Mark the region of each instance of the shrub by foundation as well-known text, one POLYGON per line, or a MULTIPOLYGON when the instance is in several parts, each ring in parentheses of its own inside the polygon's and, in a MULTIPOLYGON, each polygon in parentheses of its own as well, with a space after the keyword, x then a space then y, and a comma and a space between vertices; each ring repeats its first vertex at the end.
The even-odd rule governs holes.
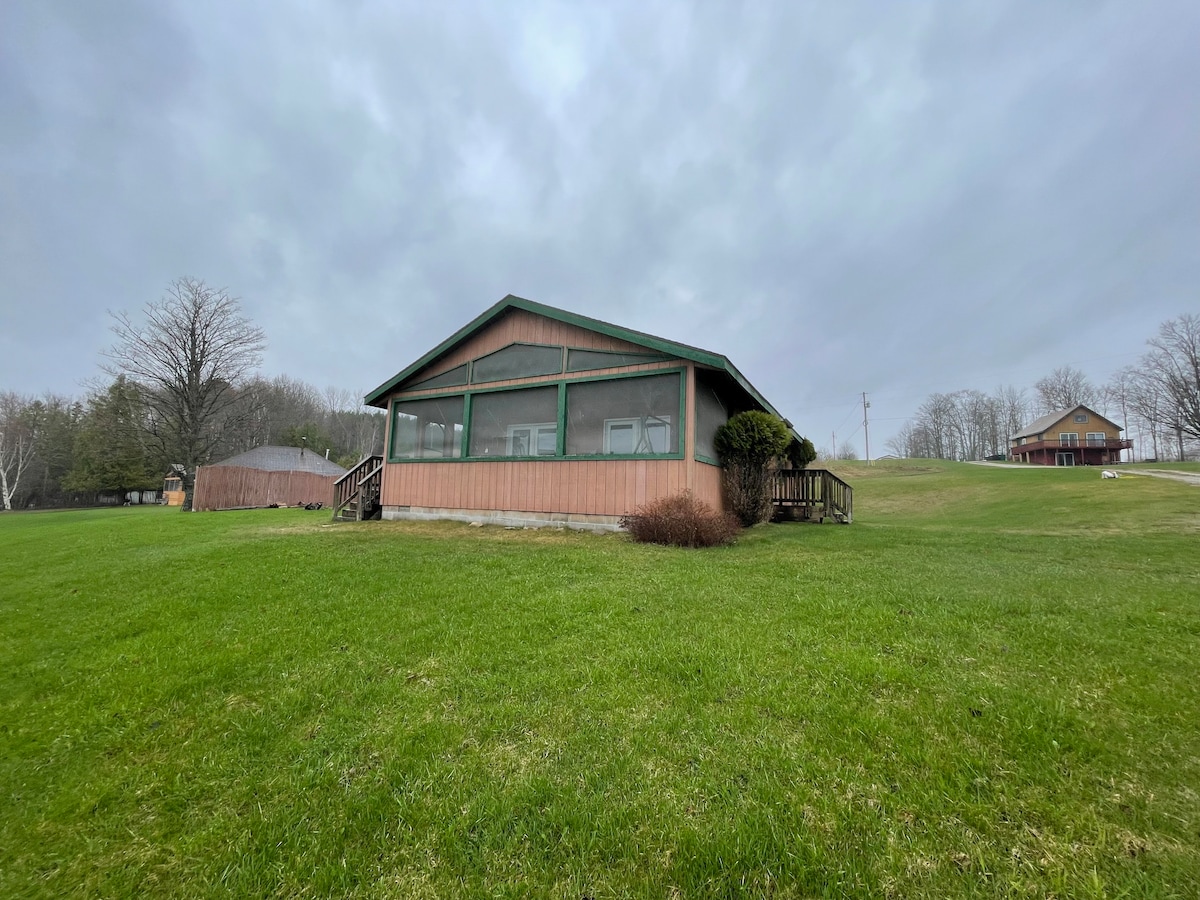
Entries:
POLYGON ((628 531, 635 541, 692 548, 720 546, 732 543, 741 529, 737 518, 730 514, 720 512, 694 497, 689 490, 673 496, 662 498, 638 508, 634 513, 623 516, 620 521, 621 527, 628 531))
POLYGON ((792 437, 787 425, 777 417, 762 411, 746 411, 732 417, 715 433, 715 446, 723 461, 725 493, 732 511, 742 525, 748 527, 770 519, 773 509, 771 487, 777 468, 777 459, 789 447, 792 437))

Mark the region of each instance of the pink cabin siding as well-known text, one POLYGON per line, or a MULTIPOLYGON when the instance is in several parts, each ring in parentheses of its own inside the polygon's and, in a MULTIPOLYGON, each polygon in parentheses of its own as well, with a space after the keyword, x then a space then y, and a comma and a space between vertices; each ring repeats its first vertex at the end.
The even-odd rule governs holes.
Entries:
POLYGON ((722 488, 722 468, 701 462, 694 462, 694 470, 693 493, 699 499, 707 503, 715 509, 720 510, 727 508, 722 488))
MULTIPOLYGON (((619 517, 655 498, 686 490, 691 460, 564 460, 394 463, 385 466, 381 502, 385 508, 455 509, 476 511, 491 510, 545 514, 562 513, 602 517, 619 517)), ((712 503, 712 478, 706 478, 706 501, 712 503)), ((719 505, 719 470, 711 466, 703 466, 717 473, 716 494, 719 505)))

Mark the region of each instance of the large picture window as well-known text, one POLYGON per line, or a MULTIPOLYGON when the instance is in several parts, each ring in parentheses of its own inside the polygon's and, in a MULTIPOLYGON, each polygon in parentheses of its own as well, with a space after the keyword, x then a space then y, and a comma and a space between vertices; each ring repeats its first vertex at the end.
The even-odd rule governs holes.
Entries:
POLYGON ((394 403, 391 448, 391 459, 419 459, 456 458, 461 456, 464 400, 462 396, 454 396, 394 403))
POLYGON ((554 456, 557 450, 557 430, 558 386, 474 394, 472 400, 469 456, 474 457, 509 457, 554 456))
POLYGON ((573 383, 567 386, 567 418, 566 455, 653 455, 679 453, 680 376, 677 372, 668 374, 573 383))

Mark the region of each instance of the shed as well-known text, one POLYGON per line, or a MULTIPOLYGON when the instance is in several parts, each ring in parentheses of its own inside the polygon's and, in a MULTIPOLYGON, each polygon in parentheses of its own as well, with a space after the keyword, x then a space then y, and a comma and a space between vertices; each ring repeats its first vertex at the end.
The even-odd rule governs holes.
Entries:
POLYGON ((193 508, 197 510, 210 510, 267 507, 272 505, 293 506, 319 502, 324 505, 331 502, 335 481, 348 471, 321 455, 300 447, 263 445, 212 465, 197 467, 193 508))

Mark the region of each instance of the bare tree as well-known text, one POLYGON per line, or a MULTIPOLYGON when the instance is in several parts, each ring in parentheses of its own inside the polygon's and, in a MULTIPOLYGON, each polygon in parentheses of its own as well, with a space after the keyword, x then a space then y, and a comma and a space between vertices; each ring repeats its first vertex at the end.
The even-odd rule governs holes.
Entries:
POLYGON ((976 390, 964 390, 930 395, 920 406, 910 422, 906 423, 888 444, 890 449, 902 456, 962 460, 1007 454, 1010 437, 1025 424, 1029 416, 1029 405, 1022 390, 1011 387, 1000 387, 992 396, 976 390))
POLYGON ((925 456, 929 458, 952 459, 957 458, 951 434, 951 423, 953 416, 954 399, 951 394, 934 393, 918 408, 917 419, 926 439, 925 456))
POLYGON ((327 419, 335 440, 347 455, 347 461, 352 457, 355 462, 372 453, 381 453, 383 448, 383 425, 386 417, 379 411, 362 406, 361 395, 347 390, 338 390, 331 387, 326 390, 324 395, 327 419))
POLYGON ((914 448, 916 427, 911 421, 906 421, 885 443, 885 449, 895 456, 903 458, 911 457, 917 455, 912 452, 914 448))
POLYGON ((33 413, 33 401, 11 392, 5 392, 0 395, 0 498, 4 510, 11 510, 23 476, 35 458, 39 433, 36 417, 33 413))
POLYGON ((1124 436, 1132 440, 1130 429, 1131 416, 1135 423, 1138 419, 1134 403, 1142 375, 1135 367, 1125 367, 1114 373, 1103 389, 1104 404, 1109 408, 1104 414, 1110 418, 1119 415, 1124 436))
POLYGON ((844 440, 837 449, 836 458, 839 460, 856 460, 859 458, 855 446, 848 440, 844 440))
POLYGON ((1035 385, 1042 413, 1046 413, 1070 409, 1078 405, 1094 405, 1100 397, 1099 392, 1081 371, 1068 366, 1055 369, 1051 374, 1037 381, 1035 385))
POLYGON ((1024 390, 1010 386, 1004 386, 998 389, 994 397, 1001 422, 1004 441, 1002 448, 996 452, 1007 452, 1009 438, 1020 431, 1031 419, 1031 405, 1025 394, 1024 390))
POLYGON ((1160 326, 1158 335, 1148 341, 1152 351, 1143 357, 1142 368, 1148 378, 1166 401, 1167 420, 1161 423, 1171 427, 1179 437, 1182 458, 1182 434, 1200 441, 1200 315, 1185 314, 1164 323, 1160 326))
POLYGON ((114 376, 124 375, 142 387, 150 413, 148 430, 168 461, 182 464, 188 472, 186 508, 190 508, 191 477, 197 464, 207 462, 214 448, 222 441, 225 431, 249 413, 237 387, 259 365, 266 335, 241 314, 240 302, 222 289, 212 289, 199 279, 180 278, 171 284, 162 300, 146 305, 140 323, 123 312, 113 314, 116 342, 106 354, 110 362, 104 369, 114 376))

